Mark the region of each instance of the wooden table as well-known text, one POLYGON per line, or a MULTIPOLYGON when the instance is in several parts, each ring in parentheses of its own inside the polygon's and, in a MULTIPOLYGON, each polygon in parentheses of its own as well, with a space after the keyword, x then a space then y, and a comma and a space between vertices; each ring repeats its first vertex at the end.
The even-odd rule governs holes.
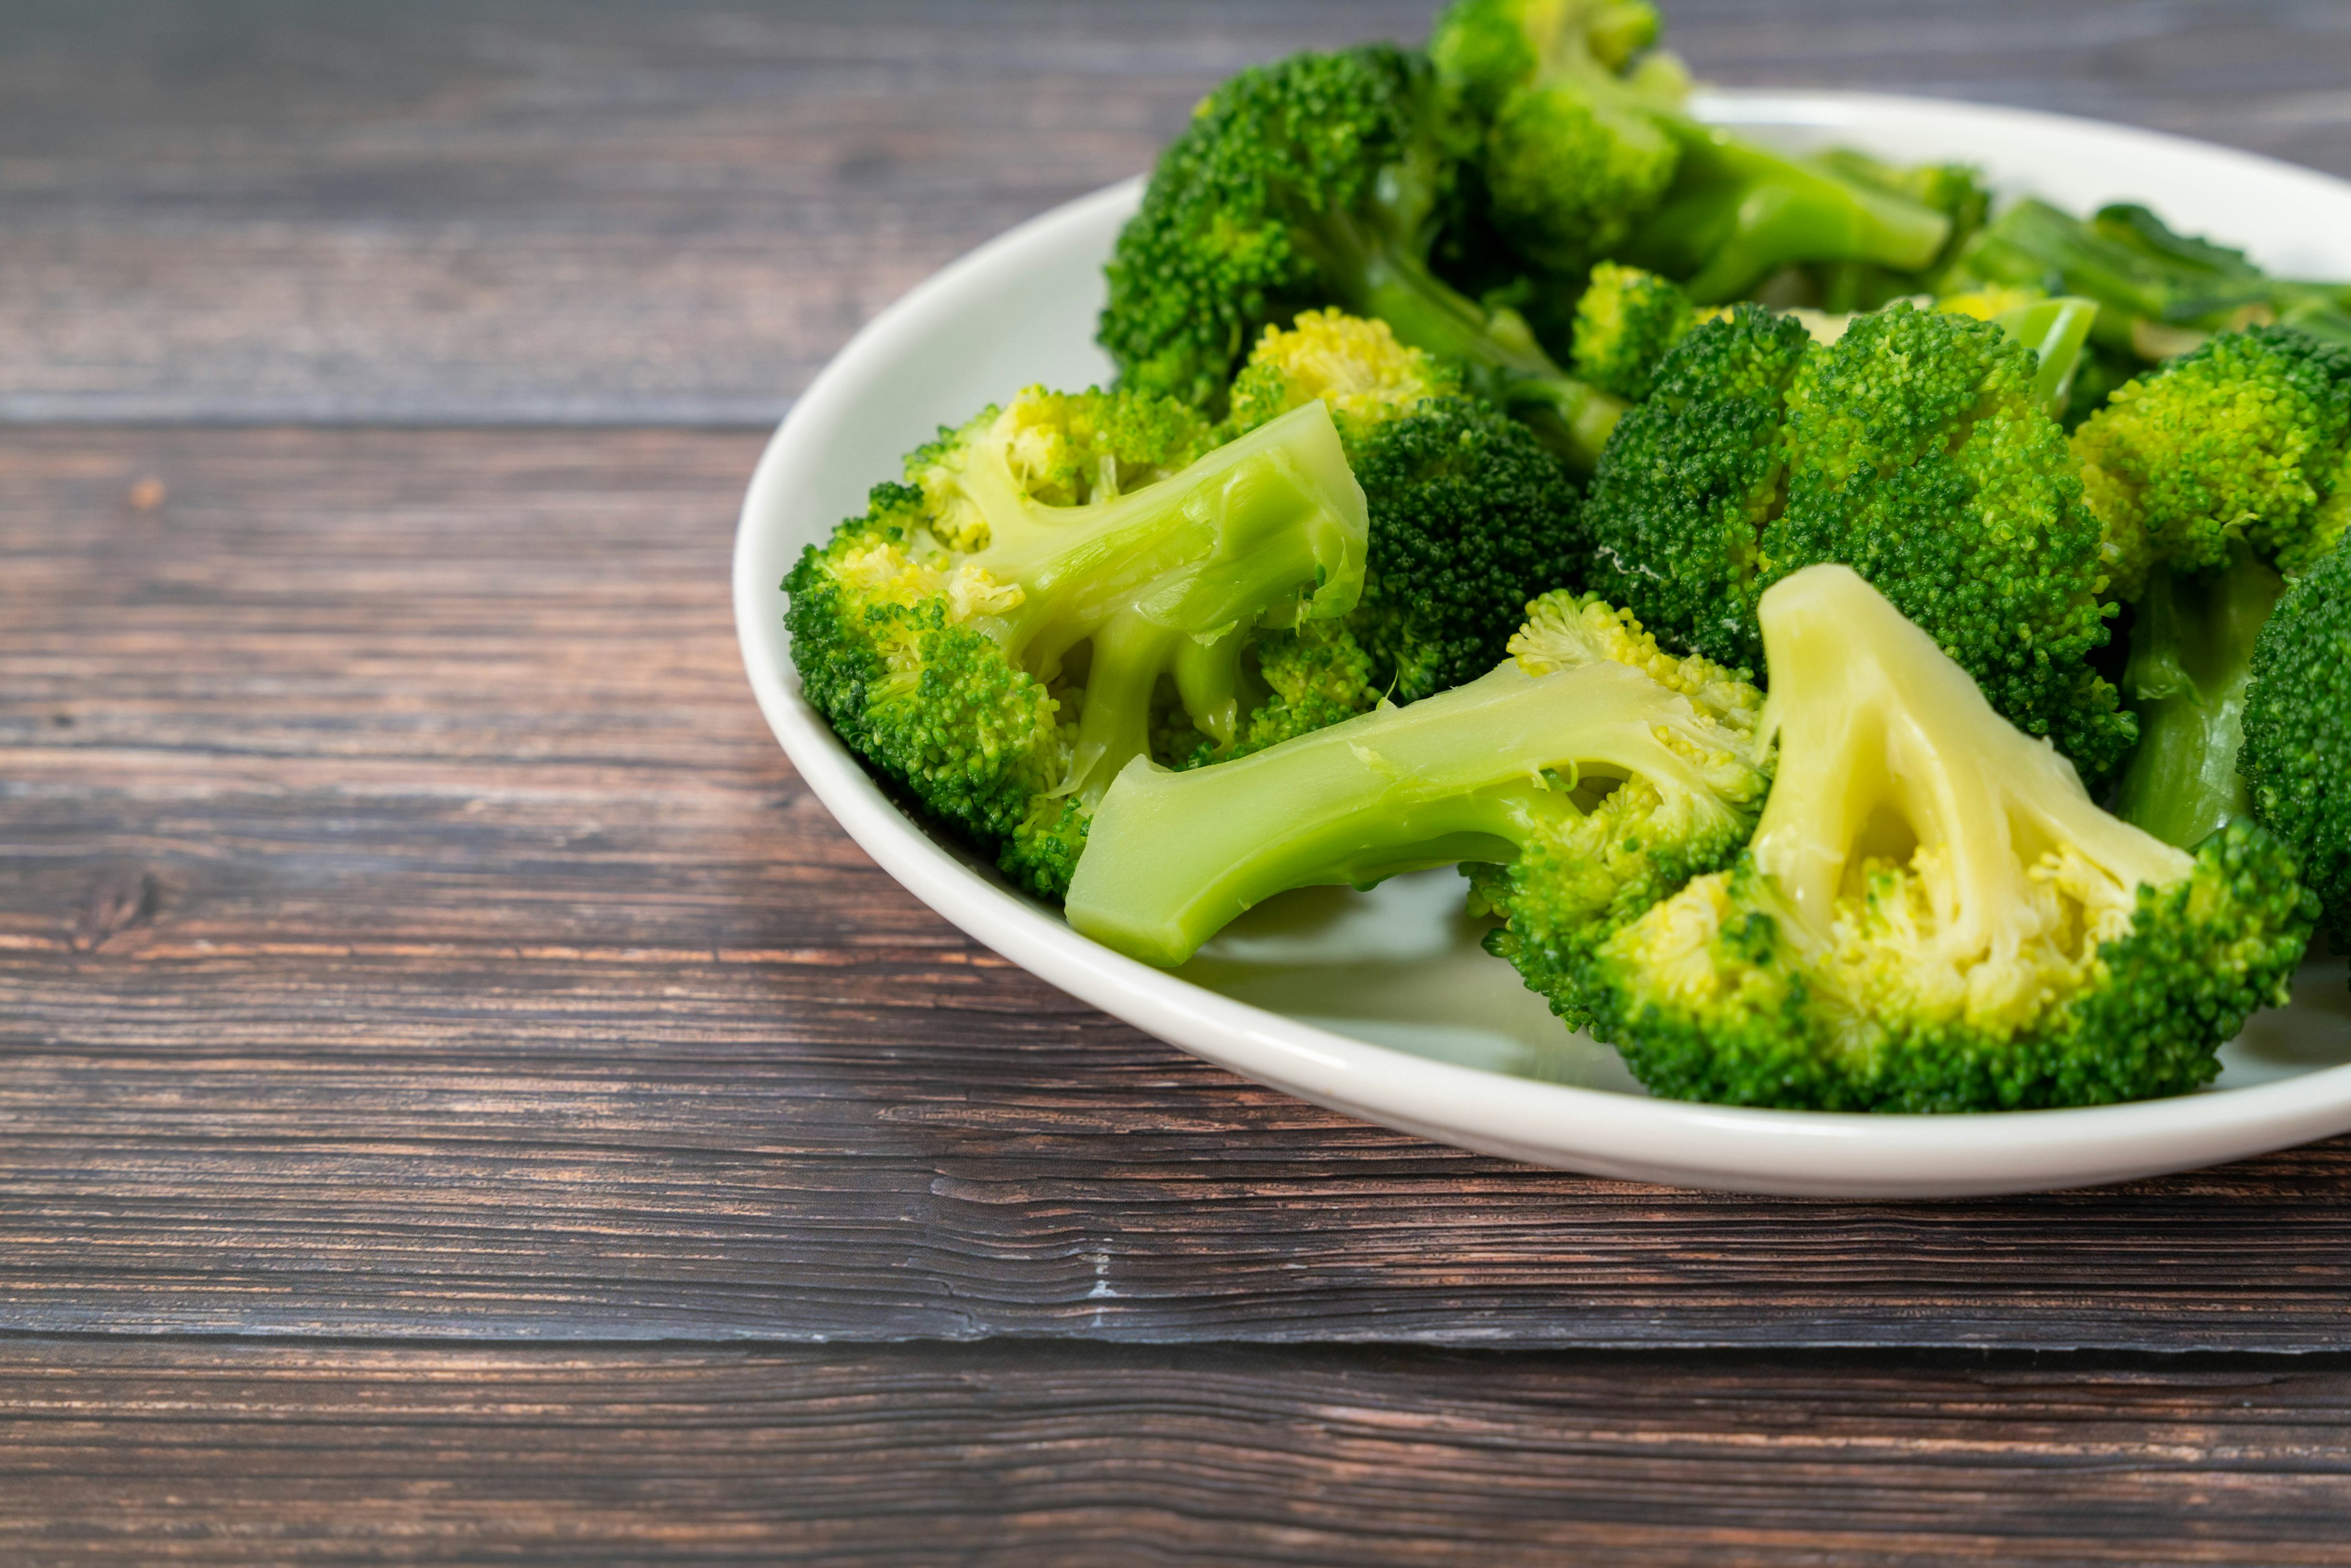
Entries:
MULTIPOLYGON (((797 781, 747 697, 725 583, 733 510, 768 427, 857 323, 940 263, 1012 222, 1144 166, 1206 86, 1247 60, 1424 26, 1420 2, 768 5, 620 0, 343 6, 278 0, 18 3, 0 23, 0 1561, 973 1563, 2351 1563, 2351 1143, 2119 1188, 1985 1203, 1835 1204, 1708 1197, 1517 1167, 1343 1120, 1236 1080, 1089 1011, 961 937, 872 868, 797 781)), ((1726 82, 1885 88, 2067 109, 2214 138, 2351 174, 2351 12, 2342 5, 1982 0, 1921 17, 1895 3, 1678 0, 1677 42, 1726 82)))

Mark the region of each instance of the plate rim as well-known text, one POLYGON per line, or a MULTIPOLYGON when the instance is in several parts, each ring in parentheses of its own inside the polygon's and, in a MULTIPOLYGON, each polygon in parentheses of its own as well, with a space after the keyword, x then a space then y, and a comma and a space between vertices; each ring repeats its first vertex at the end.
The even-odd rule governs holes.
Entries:
MULTIPOLYGON (((929 317, 975 283, 1136 201, 1143 175, 1085 194, 1004 231, 929 276, 862 327, 795 402, 765 447, 743 500, 731 565, 737 641, 758 707, 799 774, 852 839, 904 889, 974 939, 1063 991, 1186 1051, 1248 1078, 1359 1119, 1539 1166, 1702 1189, 1844 1198, 1982 1196, 2093 1185, 2235 1159, 2351 1129, 2351 1063, 2260 1084, 2121 1104, 2059 1110, 1920 1114, 1782 1111, 1666 1100, 1543 1082, 1426 1058, 1332 1031, 1221 995, 1100 946, 943 845, 898 808, 800 695, 787 658, 779 589, 759 570, 760 547, 787 471, 824 440, 835 413, 921 338, 929 317)), ((1865 130, 1895 120, 1986 123, 2095 133, 2131 145, 2301 177, 2345 196, 2351 183, 2236 149, 2105 121, 2001 106, 1881 93, 1708 91, 1696 103, 1706 118, 1736 123, 1865 130)))

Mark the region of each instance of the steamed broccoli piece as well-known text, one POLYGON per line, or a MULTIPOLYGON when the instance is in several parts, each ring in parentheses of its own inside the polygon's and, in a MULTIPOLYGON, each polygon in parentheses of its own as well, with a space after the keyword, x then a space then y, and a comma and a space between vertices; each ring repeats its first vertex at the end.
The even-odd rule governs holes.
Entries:
POLYGON ((1484 136, 1480 162, 1497 227, 1538 266, 1573 274, 1604 257, 1627 260, 1679 280, 1704 304, 1735 299, 1792 263, 1855 261, 1910 272, 1934 262, 1954 229, 1950 217, 1879 183, 1849 178, 1823 162, 1772 152, 1691 119, 1681 110, 1687 79, 1672 57, 1650 50, 1659 28, 1655 8, 1637 0, 1458 0, 1437 20, 1429 50, 1441 74, 1476 116, 1484 136))
POLYGON ((1220 411, 1235 365, 1265 326, 1287 324, 1301 310, 1328 307, 1386 321, 1403 342, 1461 362, 1472 389, 1526 421, 1572 461, 1588 469, 1622 405, 1562 372, 1513 311, 1489 312, 1439 279, 1428 265, 1429 247, 1453 198, 1455 160, 1464 149, 1460 121, 1422 57, 1383 45, 1328 55, 1304 54, 1241 72, 1213 91, 1158 162, 1137 214, 1123 229, 1107 269, 1110 294, 1098 330, 1126 386, 1170 394, 1205 410, 1220 411))
POLYGON ((2238 252, 2175 233, 2142 205, 2110 205, 2085 223, 2043 201, 2024 200, 2008 208, 1964 246, 1943 281, 1945 290, 1987 283, 2039 286, 2095 299, 2103 307, 2095 340, 2111 352, 2131 355, 2142 365, 2179 356, 2213 333, 2275 321, 2327 342, 2351 344, 2351 286, 2271 279, 2238 252))
MULTIPOLYGON (((1529 600, 1570 580, 1579 558, 1579 495, 1562 464, 1527 428, 1463 392, 1457 368, 1397 341, 1385 323, 1310 310, 1289 330, 1269 328, 1232 388, 1233 423, 1243 430, 1317 397, 1330 404, 1352 467, 1365 491, 1369 519, 1364 588, 1356 610, 1327 627, 1330 635, 1349 634, 1363 651, 1365 677, 1350 711, 1365 711, 1383 695, 1405 704, 1481 674, 1499 660, 1529 600)), ((1320 725, 1286 722, 1280 711, 1251 721, 1252 747, 1320 725)))
POLYGON ((1654 389, 1656 367, 1666 352, 1698 323, 1699 313, 1686 291, 1655 273, 1604 261, 1592 267, 1588 284, 1576 306, 1573 326, 1573 361, 1576 372, 1587 382, 1633 403, 1646 398, 1654 389))
POLYGON ((1167 400, 1128 394, 1056 395, 1033 388, 1000 412, 991 409, 909 456, 906 483, 876 486, 867 510, 806 551, 785 582, 792 654, 807 695, 848 745, 937 817, 990 849, 1015 879, 1049 896, 1067 887, 1094 803, 1128 759, 1144 754, 1173 707, 1188 731, 1232 746, 1252 695, 1243 656, 1255 628, 1311 623, 1347 612, 1361 591, 1365 508, 1327 410, 1317 401, 1220 447, 1194 413, 1167 400))
MULTIPOLYGON (((1478 885, 1510 922, 1497 938, 1531 971, 1566 976, 1596 941, 1695 874, 1725 864, 1744 841, 1768 787, 1768 766, 1754 727, 1761 699, 1752 687, 1703 660, 1667 657, 1632 619, 1590 599, 1559 591, 1535 602, 1506 663, 1478 680, 1404 708, 1388 707, 1237 761, 1183 774, 1133 763, 1104 797, 1066 907, 1077 930, 1149 963, 1178 964, 1243 910, 1284 889, 1320 884, 1369 885, 1401 871, 1469 861, 1493 863, 1478 885)), ((1554 1005, 1572 1010, 1573 991, 1560 991, 1554 1005)))
POLYGON ((2282 840, 2298 861, 2302 878, 2323 901, 2325 924, 2338 952, 2351 948, 2351 544, 2346 542, 2295 580, 2258 634, 2244 702, 2242 746, 2237 758, 2256 819, 2282 840))
POLYGON ((1581 971, 1595 1037, 1614 1042, 1635 1075, 1659 1095, 1734 1103, 1839 1111, 1949 1112, 2090 1104, 2181 1092, 2211 1080, 2217 1051, 2258 1008, 2282 1004, 2316 912, 2283 847, 2252 822, 2236 822, 2190 856, 2097 810, 2064 758, 1997 716, 1968 674, 1849 569, 1823 565, 1785 579, 1764 596, 1760 611, 1773 682, 1761 728, 1778 739, 1777 778, 1747 852, 1729 872, 1701 875, 1602 941, 1581 971))
POLYGON ((1746 304, 1690 331, 1660 362, 1653 395, 1628 413, 1607 449, 1586 501, 1583 524, 1593 542, 1586 586, 1631 610, 1662 639, 1729 665, 1764 668, 1756 603, 1773 582, 1809 565, 1836 561, 1855 567, 1974 674, 1997 709, 2030 733, 2048 736, 2093 779, 2109 775, 2136 733, 2088 656, 2107 641, 2099 535, 2059 429, 2043 407, 2036 358, 1995 324, 1899 304, 1851 320, 1834 345, 1815 347, 1802 322, 1746 304))
POLYGON ((2118 598, 2137 601, 2124 691, 2137 711, 2143 738, 2124 774, 2116 809, 2126 819, 2174 844, 2189 845, 2251 806, 2234 763, 2255 635, 2286 583, 2334 549, 2351 523, 2351 488, 2343 483, 2351 454, 2351 353, 2280 327, 2219 334, 2190 353, 2121 388, 2073 436, 2091 506, 2105 526, 2110 574, 2118 598))

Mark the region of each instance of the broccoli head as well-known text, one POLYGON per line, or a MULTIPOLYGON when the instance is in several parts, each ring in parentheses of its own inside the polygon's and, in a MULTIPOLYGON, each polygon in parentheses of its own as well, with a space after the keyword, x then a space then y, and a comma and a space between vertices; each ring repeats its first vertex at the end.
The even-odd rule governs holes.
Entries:
POLYGON ((2126 819, 2173 843, 2189 846, 2251 806, 2235 763, 2256 635, 2288 581, 2335 549, 2351 521, 2351 487, 2343 482, 2351 450, 2351 352, 2279 327, 2219 333, 2190 352, 2121 387, 2072 437, 2091 504, 2105 527, 2110 571, 2119 597, 2137 602, 2124 691, 2138 715, 2143 737, 2123 777, 2116 809, 2126 819))
POLYGON ((1316 622, 1351 610, 1362 585, 1365 510, 1327 410, 1317 401, 1220 447, 1193 411, 1168 400, 1129 394, 1059 395, 1034 390, 922 447, 907 460, 907 483, 876 486, 866 511, 805 552, 784 584, 793 658, 807 695, 846 743, 941 819, 998 852, 1006 872, 1038 892, 1056 895, 1068 883, 1094 803, 1129 758, 1145 753, 1174 706, 1190 731, 1232 746, 1250 695, 1243 655, 1253 628, 1316 622))
POLYGON ((1778 743, 1777 777, 1747 852, 1729 872, 1701 875, 1608 936, 1581 969, 1595 1037, 1611 1040, 1652 1092, 1677 1098, 1828 1111, 1945 1112, 2079 1105, 2180 1092, 2210 1081, 2217 1051, 2256 1009, 2282 1003, 2316 913, 2283 846, 2252 822, 2238 822, 2189 855, 2098 810, 2061 756, 1997 716, 1970 675, 1849 568, 1820 565, 1779 581, 1759 607, 1773 682, 1761 728, 1778 743))
MULTIPOLYGON (((1384 707, 1236 761, 1182 774, 1133 763, 1104 797, 1066 907, 1077 930, 1149 963, 1178 964, 1241 912, 1281 890, 1321 883, 1365 886, 1402 871, 1465 862, 1491 862, 1478 884, 1488 904, 1506 915, 1507 950, 1532 973, 1569 975, 1593 943, 1697 873, 1726 863, 1743 842, 1768 788, 1768 768, 1755 731, 1761 698, 1751 686, 1702 659, 1667 656, 1628 615, 1562 591, 1535 602, 1506 663, 1481 678, 1404 708, 1384 707)), ((1562 989, 1554 1004, 1572 1012, 1575 995, 1562 989)))
POLYGON ((1300 310, 1326 307, 1386 321, 1403 342, 1459 362, 1474 389, 1526 421, 1571 460, 1589 467, 1622 405, 1563 373, 1514 312, 1487 310, 1438 278, 1428 266, 1429 248, 1451 202, 1462 123, 1422 57, 1389 47, 1371 46, 1329 55, 1305 54, 1241 72, 1215 89, 1158 162, 1138 213, 1123 229, 1107 268, 1109 297, 1098 330, 1126 386, 1170 394, 1207 411, 1221 411, 1235 366, 1265 326, 1288 324, 1300 310))
MULTIPOLYGON (((1458 373, 1442 361, 1398 342, 1385 323, 1310 310, 1289 330, 1269 328, 1233 387, 1233 422, 1242 429, 1318 397, 1331 407, 1350 462, 1366 494, 1369 525, 1364 587, 1357 608, 1327 630, 1352 634, 1368 661, 1359 712, 1383 694, 1405 704, 1484 674, 1501 657, 1528 601, 1572 578, 1579 554, 1579 495, 1561 462, 1523 426, 1461 390, 1458 373)), ((1271 714, 1250 727, 1260 743, 1318 726, 1279 722, 1271 714)))
POLYGON ((2107 641, 2100 533, 2046 398, 2036 356, 1997 324, 1900 304, 1846 322, 1834 344, 1814 346, 1802 323, 1747 305, 1690 331, 1659 363, 1653 396, 1625 416, 1595 476, 1583 515, 1593 548, 1588 586, 1630 609, 1662 637, 1728 664, 1763 667, 1756 603, 1773 582, 1808 566, 1831 561, 1853 566, 1972 674, 1998 710, 2032 734, 2048 736, 2092 778, 2107 777, 2134 740, 2134 725, 2088 657, 2107 641))
POLYGON ((1654 389, 1656 368, 1666 351, 1698 323, 1699 314, 1686 292, 1656 273, 1604 261, 1592 267, 1588 284, 1576 307, 1573 326, 1573 361, 1578 374, 1587 382, 1634 403, 1646 398, 1654 389))
POLYGON ((2121 598, 2136 599, 2150 565, 2159 560, 2179 574, 2211 570, 2228 563, 2231 545, 2241 538, 2277 570, 2293 575, 2328 553, 2351 522, 2351 487, 2337 497, 2351 441, 2351 351, 2274 326, 2219 334, 2185 356, 2116 391, 2106 406, 2079 426, 2073 441, 2091 504, 2105 526, 2115 590, 2121 598))
POLYGON ((1641 0, 1466 0, 1442 14, 1429 52, 1441 75, 1457 84, 1487 129, 1483 167, 1495 215, 1514 246, 1541 267, 1573 272, 1622 246, 1637 219, 1655 208, 1673 181, 1681 150, 1667 122, 1687 98, 1687 78, 1671 55, 1650 49, 1661 28, 1657 12, 1641 0))
POLYGON ((2325 925, 2338 951, 2351 949, 2351 544, 2343 544, 2301 576, 2285 593, 2261 630, 2252 654, 2242 718, 2242 746, 2237 757, 2254 817, 2281 838, 2297 858, 2303 877, 2323 902, 2325 925))
POLYGON ((1655 8, 1634 0, 1458 0, 1439 16, 1429 48, 1440 74, 1468 108, 1482 136, 1479 161, 1496 225, 1520 253, 1550 270, 1576 274, 1599 258, 1626 259, 1681 280, 1702 303, 1735 299, 1791 264, 1861 261, 1907 273, 1926 267, 1940 255, 1954 230, 1951 218, 1884 182, 1855 180, 1824 162, 1770 152, 1683 113, 1687 78, 1672 56, 1651 49, 1658 30, 1655 8))

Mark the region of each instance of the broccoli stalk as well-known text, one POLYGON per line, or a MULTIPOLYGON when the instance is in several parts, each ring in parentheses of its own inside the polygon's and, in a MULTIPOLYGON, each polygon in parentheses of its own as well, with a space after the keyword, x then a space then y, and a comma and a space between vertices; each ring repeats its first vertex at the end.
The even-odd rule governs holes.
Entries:
POLYGON ((1459 133, 1453 112, 1421 57, 1375 45, 1332 55, 1304 54, 1238 74, 1213 91, 1158 162, 1138 214, 1123 229, 1107 269, 1110 294, 1098 330, 1126 386, 1170 394, 1205 410, 1220 409, 1236 363, 1265 326, 1287 324, 1300 310, 1329 307, 1387 321, 1405 343, 1461 362, 1475 390, 1523 419, 1572 462, 1589 469, 1623 404, 1566 374, 1543 352, 1522 319, 1509 310, 1488 312, 1436 277, 1426 258, 1449 198, 1459 133))
POLYGON ((1149 963, 1178 964, 1240 913, 1280 890, 1319 884, 1368 885, 1401 871, 1469 861, 1510 865, 1489 896, 1517 911, 1523 939, 1585 943, 1606 930, 1612 915, 1637 911, 1697 872, 1722 863, 1744 840, 1768 781, 1752 736, 1759 695, 1706 661, 1667 659, 1635 623, 1595 601, 1559 593, 1537 602, 1507 662, 1484 677, 1401 709, 1384 708, 1228 764, 1179 774, 1132 764, 1104 798, 1066 908, 1073 926, 1149 963))
POLYGON ((1656 210, 1636 228, 1625 246, 1625 259, 1683 280, 1692 298, 1705 304, 1738 299, 1788 265, 1851 260, 1900 273, 1922 270, 1940 253, 1952 230, 1951 218, 1888 190, 1847 179, 1825 166, 1758 147, 1728 131, 1676 117, 1673 122, 1682 151, 1677 178, 1656 210))
POLYGON ((1691 119, 1680 109, 1688 84, 1677 61, 1650 48, 1659 29, 1655 8, 1638 0, 1459 0, 1438 18, 1429 48, 1441 74, 1476 115, 1484 134, 1482 166, 1497 227, 1527 256, 1550 270, 1576 274, 1601 257, 1620 257, 1681 280, 1701 304, 1735 299, 1791 264, 1858 262, 1907 274, 1935 261, 1954 232, 1953 219, 1884 182, 1852 179, 1826 163, 1772 152, 1691 119))
POLYGON ((2284 579, 2241 543, 2229 566, 2216 572, 2179 577, 2163 565, 2152 570, 2137 608, 2122 688, 2139 721, 2140 739, 2119 782, 2114 808, 2116 815, 2170 844, 2189 848, 2250 809, 2250 797, 2236 769, 2246 695, 2257 635, 2285 590, 2284 579))
POLYGON ((1942 284, 1946 289, 1968 288, 1984 283, 2055 287, 2095 300, 2104 308, 2092 337, 2100 347, 2149 363, 2181 355, 2215 332, 2275 321, 2320 340, 2351 346, 2351 286, 2272 279, 2238 252, 2171 231, 2144 206, 2109 205, 2086 223, 2037 199, 2016 203, 1978 233, 1962 249, 1942 284))
POLYGON ((2217 1051, 2259 1007, 2282 1004, 2316 912, 2283 847, 2252 822, 2236 822, 2190 856, 2097 810, 2064 758, 1998 717, 1968 674, 1847 567, 1819 565, 1787 578, 1764 595, 1760 611, 1773 683, 1762 727, 1778 740, 1778 776, 1746 855, 1730 872, 1699 876, 1600 943, 1583 971, 1597 1039, 1612 1040, 1651 1091, 1677 1098, 1810 1109, 1938 1112, 2086 1104, 2181 1092, 2212 1078, 2217 1051))
POLYGON ((1121 768, 1148 749, 1164 689, 1196 731, 1229 747, 1249 695, 1244 654, 1253 630, 1345 614, 1361 591, 1365 510, 1327 409, 1312 402, 1141 488, 1123 488, 1115 440, 1103 440, 1076 505, 1040 500, 1071 482, 1066 409, 1038 393, 952 432, 909 461, 914 485, 877 486, 870 509, 806 552, 786 582, 793 656, 807 693, 846 741, 939 816, 997 850, 1006 869, 1040 892, 1061 892, 1081 848, 1092 807, 1121 768))

